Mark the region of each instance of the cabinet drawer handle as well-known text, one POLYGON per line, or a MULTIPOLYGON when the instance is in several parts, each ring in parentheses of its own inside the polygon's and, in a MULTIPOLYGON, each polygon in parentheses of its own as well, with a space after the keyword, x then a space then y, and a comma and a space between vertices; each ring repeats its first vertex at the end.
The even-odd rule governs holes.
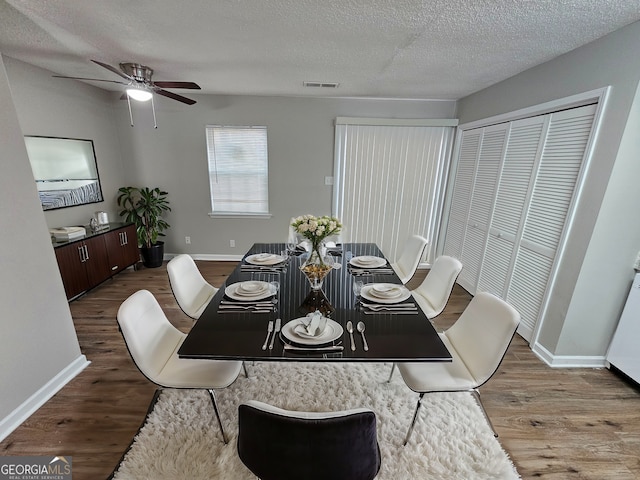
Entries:
POLYGON ((85 258, 85 262, 87 260, 89 260, 88 248, 87 245, 84 245, 85 258))
POLYGON ((112 267, 111 270, 114 271, 118 269, 118 266, 116 265, 112 267))
POLYGON ((87 260, 86 259, 84 256, 84 250, 83 246, 79 246, 78 248, 80 260, 81 263, 83 263, 87 260))

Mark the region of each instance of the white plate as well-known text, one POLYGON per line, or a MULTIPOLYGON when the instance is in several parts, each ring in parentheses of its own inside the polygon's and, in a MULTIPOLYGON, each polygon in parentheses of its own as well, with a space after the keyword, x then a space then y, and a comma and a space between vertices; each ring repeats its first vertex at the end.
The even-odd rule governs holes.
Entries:
POLYGON ((246 262, 255 265, 273 265, 281 263, 286 259, 280 255, 276 254, 264 253, 247 256, 245 260, 246 262))
POLYGON ((386 259, 380 257, 372 256, 358 256, 352 258, 349 263, 354 266, 360 268, 378 268, 386 265, 387 263, 386 259))
POLYGON ((396 284, 369 284, 363 286, 361 290, 361 296, 366 299, 370 301, 386 304, 398 303, 408 299, 411 295, 411 293, 407 288, 402 285, 396 284), (399 288, 400 294, 391 298, 387 297, 383 297, 377 296, 372 293, 373 286, 380 286, 382 285, 387 286, 386 285, 399 288))
POLYGON ((281 332, 284 337, 297 344, 306 345, 316 345, 329 343, 338 339, 343 335, 343 329, 341 325, 331 319, 327 319, 327 323, 324 332, 320 335, 316 337, 303 336, 295 332, 295 328, 302 323, 301 319, 297 318, 286 323, 282 328, 281 332))
POLYGON ((274 295, 274 294, 269 283, 260 281, 250 281, 248 282, 241 282, 230 285, 225 288, 225 295, 235 300, 260 300, 274 295))

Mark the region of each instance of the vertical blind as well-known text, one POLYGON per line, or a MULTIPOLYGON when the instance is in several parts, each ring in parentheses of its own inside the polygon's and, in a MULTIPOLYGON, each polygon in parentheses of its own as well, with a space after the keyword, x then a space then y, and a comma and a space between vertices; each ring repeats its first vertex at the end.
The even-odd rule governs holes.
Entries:
POLYGON ((265 126, 214 126, 208 125, 206 129, 207 148, 212 210, 213 214, 268 214, 268 173, 267 130, 265 126))
POLYGON ((423 235, 428 241, 425 260, 430 263, 434 258, 444 194, 444 188, 450 160, 450 152, 456 120, 436 121, 439 126, 431 126, 432 121, 426 121, 424 125, 404 124, 387 125, 355 124, 351 118, 342 123, 339 117, 336 122, 335 166, 334 171, 335 182, 333 214, 340 218, 344 226, 342 240, 346 242, 375 242, 390 260, 397 260, 408 237, 413 234, 423 235))

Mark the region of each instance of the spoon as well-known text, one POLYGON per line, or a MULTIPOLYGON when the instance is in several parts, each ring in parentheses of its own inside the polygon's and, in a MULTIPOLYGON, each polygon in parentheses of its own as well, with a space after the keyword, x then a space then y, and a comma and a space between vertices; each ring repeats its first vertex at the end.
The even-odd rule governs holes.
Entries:
POLYGON ((351 344, 351 350, 354 351, 356 350, 353 334, 354 331, 352 322, 350 321, 348 321, 346 325, 347 330, 350 336, 351 344))
POLYGON ((357 328, 358 332, 360 332, 362 336, 364 348, 365 351, 368 351, 368 346, 364 333, 365 329, 365 325, 361 320, 359 323, 358 321, 357 328))

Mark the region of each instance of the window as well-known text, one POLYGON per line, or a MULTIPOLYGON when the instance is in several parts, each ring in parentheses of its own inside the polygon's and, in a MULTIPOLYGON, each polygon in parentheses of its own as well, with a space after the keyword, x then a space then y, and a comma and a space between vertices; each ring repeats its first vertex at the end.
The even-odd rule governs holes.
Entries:
POLYGON ((210 126, 206 127, 207 150, 212 210, 212 215, 268 215, 268 174, 267 131, 265 126, 210 126))
POLYGON ((370 119, 337 117, 336 126, 334 213, 346 227, 341 235, 344 242, 375 242, 389 259, 397 259, 408 237, 413 234, 423 235, 428 241, 425 260, 430 263, 434 260, 444 195, 444 184, 449 164, 450 149, 457 119, 434 120, 370 119))

